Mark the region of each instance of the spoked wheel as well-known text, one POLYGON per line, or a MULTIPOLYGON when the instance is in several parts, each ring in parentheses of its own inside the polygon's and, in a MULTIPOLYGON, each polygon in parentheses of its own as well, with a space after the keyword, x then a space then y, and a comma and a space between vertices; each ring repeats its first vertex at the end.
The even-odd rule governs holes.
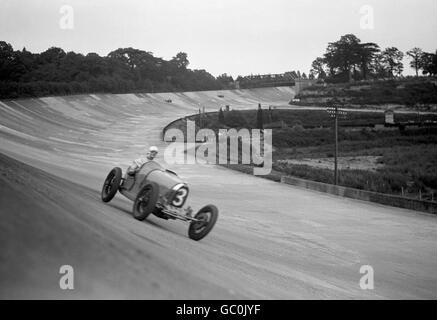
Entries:
POLYGON ((144 186, 138 194, 134 202, 133 209, 133 215, 136 219, 141 221, 145 219, 152 213, 155 208, 159 195, 159 187, 155 182, 151 182, 144 186))
POLYGON ((189 237, 194 240, 198 241, 205 237, 212 229, 217 221, 218 215, 218 209, 213 205, 207 205, 201 209, 197 212, 194 218, 199 221, 194 221, 190 224, 188 232, 189 237))
POLYGON ((115 167, 117 168, 112 169, 108 175, 104 183, 102 188, 101 197, 103 202, 108 202, 112 200, 117 192, 120 185, 120 183, 122 179, 122 171, 119 167, 115 167))

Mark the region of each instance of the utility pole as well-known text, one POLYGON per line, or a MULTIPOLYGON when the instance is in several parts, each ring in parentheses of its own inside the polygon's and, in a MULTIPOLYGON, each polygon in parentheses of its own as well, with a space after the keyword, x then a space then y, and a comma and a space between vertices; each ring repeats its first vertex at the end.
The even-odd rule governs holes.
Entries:
POLYGON ((339 106, 335 105, 335 160, 334 177, 335 185, 338 185, 338 107, 339 106))
POLYGON ((339 117, 343 119, 347 118, 346 117, 346 112, 338 108, 338 103, 335 99, 328 102, 327 112, 328 112, 330 116, 334 118, 334 132, 335 140, 334 161, 334 184, 338 186, 338 177, 339 179, 338 170, 338 121, 339 117))

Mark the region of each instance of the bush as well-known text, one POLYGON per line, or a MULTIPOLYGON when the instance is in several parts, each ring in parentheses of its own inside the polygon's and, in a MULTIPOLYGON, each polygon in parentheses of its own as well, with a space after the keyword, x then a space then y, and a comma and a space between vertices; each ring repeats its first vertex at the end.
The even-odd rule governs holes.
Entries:
POLYGON ((248 124, 246 119, 240 111, 236 110, 232 110, 230 111, 225 113, 225 125, 232 128, 247 128, 248 124))

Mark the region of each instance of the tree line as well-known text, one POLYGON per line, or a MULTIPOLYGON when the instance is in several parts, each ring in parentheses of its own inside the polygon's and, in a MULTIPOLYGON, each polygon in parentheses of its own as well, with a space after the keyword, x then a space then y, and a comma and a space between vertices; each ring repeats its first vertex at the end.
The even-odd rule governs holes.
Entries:
MULTIPOLYGON (((329 43, 323 56, 315 59, 312 63, 310 74, 310 78, 316 78, 335 83, 340 82, 348 82, 354 80, 386 79, 401 76, 404 69, 403 59, 405 54, 395 47, 390 47, 383 49, 376 43, 368 42, 364 43, 353 34, 346 34, 337 41, 329 43)), ((410 59, 410 65, 416 72, 416 76, 420 74, 432 76, 437 75, 437 53, 428 53, 419 48, 413 48, 405 53, 410 59)))
MULTIPOLYGON (((169 61, 155 56, 151 52, 130 48, 120 48, 103 57, 95 53, 84 54, 66 51, 57 47, 52 47, 41 53, 32 53, 25 49, 15 51, 11 44, 0 40, 0 98, 36 97, 40 96, 91 93, 166 92, 231 89, 235 87, 234 79, 225 73, 216 78, 205 70, 192 70, 188 68, 189 62, 187 54, 181 51, 169 61)), ((308 79, 318 78, 331 82, 344 82, 355 80, 390 78, 401 75, 404 67, 402 61, 405 54, 393 46, 382 50, 376 43, 363 43, 354 35, 348 34, 341 37, 339 41, 329 43, 324 55, 314 60, 308 79)), ((294 79, 306 79, 308 75, 294 71, 278 75, 237 76, 241 88, 248 88, 264 86, 273 86, 277 83, 293 82, 294 79)), ((437 75, 437 54, 425 52, 418 48, 414 48, 405 53, 411 58, 410 66, 416 70, 416 75, 437 75)))
POLYGON ((180 52, 174 57, 168 61, 154 56, 151 52, 130 48, 120 48, 102 57, 95 53, 82 54, 73 52, 65 52, 62 48, 52 47, 41 53, 32 53, 25 49, 19 50, 14 50, 11 44, 0 40, 0 98, 33 97, 51 95, 62 95, 90 93, 165 92, 215 90, 228 88, 227 79, 216 78, 204 70, 192 70, 188 68, 189 61, 186 53, 180 52))

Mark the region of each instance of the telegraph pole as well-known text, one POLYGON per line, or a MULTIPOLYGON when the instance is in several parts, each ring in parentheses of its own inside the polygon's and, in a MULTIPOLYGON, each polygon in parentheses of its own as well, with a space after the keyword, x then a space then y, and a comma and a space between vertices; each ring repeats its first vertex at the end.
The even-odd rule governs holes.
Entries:
POLYGON ((327 111, 328 112, 330 116, 334 118, 334 134, 335 140, 334 161, 334 184, 338 186, 338 177, 339 179, 338 170, 338 121, 339 117, 343 118, 343 120, 346 116, 346 112, 338 108, 338 101, 334 99, 328 102, 328 106, 327 111))
POLYGON ((338 107, 339 106, 335 105, 335 118, 334 116, 335 122, 335 160, 334 177, 335 185, 338 185, 338 107))

